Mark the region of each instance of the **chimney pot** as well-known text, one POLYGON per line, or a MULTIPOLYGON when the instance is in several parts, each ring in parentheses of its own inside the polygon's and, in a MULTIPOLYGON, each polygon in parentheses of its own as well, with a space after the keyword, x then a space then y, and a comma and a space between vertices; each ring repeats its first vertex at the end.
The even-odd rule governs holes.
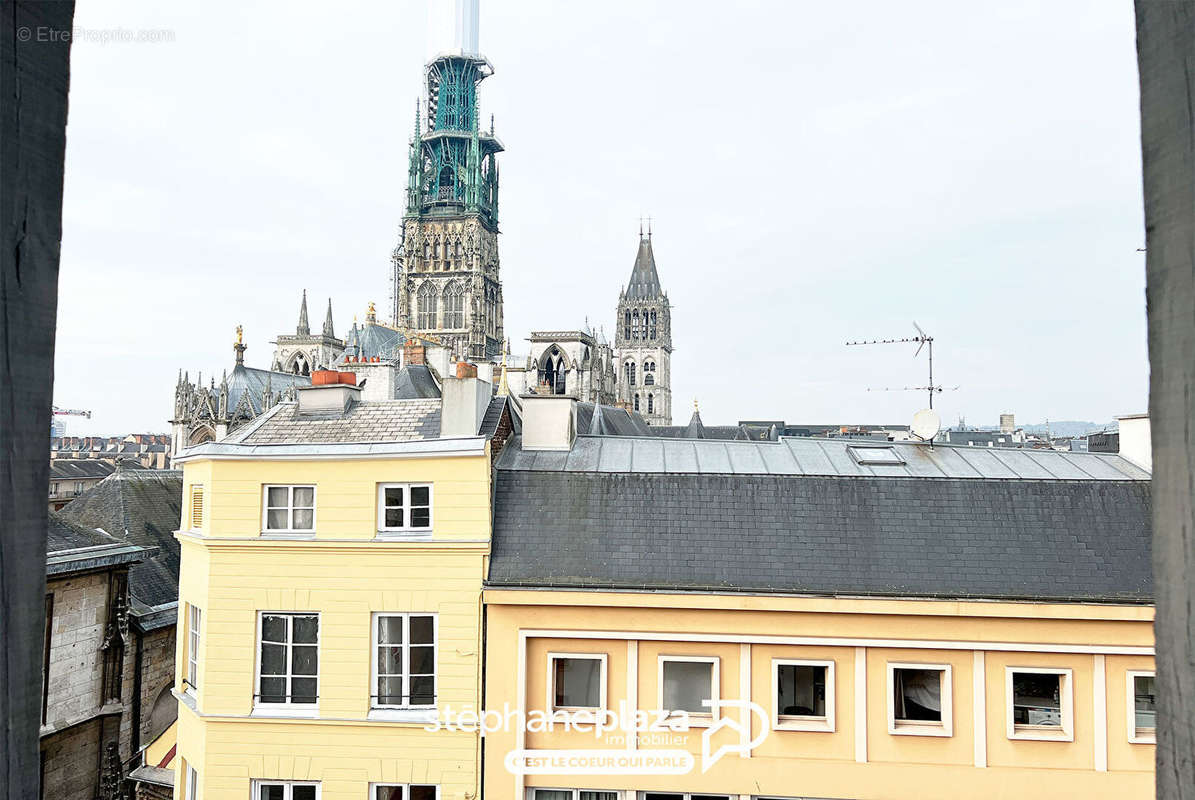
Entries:
POLYGON ((478 377, 478 371, 477 366, 471 363, 462 361, 456 363, 456 377, 459 379, 474 378, 478 377))

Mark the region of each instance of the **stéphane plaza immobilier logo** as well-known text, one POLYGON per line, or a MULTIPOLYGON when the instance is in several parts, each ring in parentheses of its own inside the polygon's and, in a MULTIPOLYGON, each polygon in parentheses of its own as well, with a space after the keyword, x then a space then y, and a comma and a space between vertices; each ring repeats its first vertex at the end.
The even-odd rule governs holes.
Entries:
POLYGON ((505 705, 500 709, 454 711, 450 706, 443 711, 436 722, 425 727, 428 732, 444 730, 478 732, 483 736, 494 732, 550 733, 558 731, 590 734, 608 746, 603 749, 518 749, 508 752, 504 759, 505 768, 513 774, 612 774, 629 775, 652 774, 678 775, 692 772, 696 766, 694 755, 684 748, 668 746, 682 744, 690 731, 701 729, 701 772, 705 773, 725 755, 745 754, 763 743, 769 734, 768 716, 764 708, 748 699, 702 700, 712 710, 709 716, 702 715, 701 724, 696 724, 687 711, 629 710, 624 700, 618 708, 595 711, 533 710, 526 712, 505 705), (714 736, 725 729, 738 738, 714 748, 714 736), (760 731, 752 739, 751 732, 753 727, 760 731))

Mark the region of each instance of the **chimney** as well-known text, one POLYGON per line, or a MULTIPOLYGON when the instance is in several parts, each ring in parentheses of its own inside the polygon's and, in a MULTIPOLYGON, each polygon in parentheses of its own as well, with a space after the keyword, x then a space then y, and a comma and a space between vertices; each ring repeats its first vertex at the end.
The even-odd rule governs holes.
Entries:
POLYGON ((414 338, 409 338, 404 344, 402 362, 404 366, 419 365, 425 365, 425 349, 421 341, 414 338))
POLYGON ((538 394, 525 394, 520 397, 522 408, 522 421, 523 425, 522 446, 523 450, 547 450, 566 451, 571 450, 577 431, 576 399, 568 395, 538 394))
POLYGON ((1011 413, 1002 413, 1000 416, 1000 433, 1012 433, 1016 431, 1015 420, 1015 415, 1011 413))
POLYGON ((493 388, 491 383, 479 379, 476 375, 476 367, 468 362, 459 362, 456 366, 457 377, 446 377, 441 388, 441 425, 440 436, 447 438, 477 436, 482 420, 489 405, 493 388))
POLYGON ((361 389, 356 385, 356 373, 331 370, 317 370, 312 373, 312 385, 308 387, 300 387, 297 391, 297 411, 300 416, 339 416, 348 411, 352 404, 360 401, 361 389))

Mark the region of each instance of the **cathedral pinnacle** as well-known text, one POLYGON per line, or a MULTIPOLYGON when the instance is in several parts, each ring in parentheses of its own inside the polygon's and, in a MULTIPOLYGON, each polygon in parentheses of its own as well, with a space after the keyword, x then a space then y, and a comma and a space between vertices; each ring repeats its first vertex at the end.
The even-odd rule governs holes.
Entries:
POLYGON ((332 303, 329 297, 327 310, 322 332, 325 337, 335 338, 333 323, 332 308, 332 303))
POLYGON ((247 348, 243 341, 243 327, 239 324, 236 328, 236 340, 234 344, 235 360, 238 366, 243 365, 244 356, 244 352, 247 348))
POLYGON ((305 288, 302 293, 302 300, 298 324, 296 328, 296 334, 300 336, 310 336, 310 330, 308 321, 307 300, 305 288))

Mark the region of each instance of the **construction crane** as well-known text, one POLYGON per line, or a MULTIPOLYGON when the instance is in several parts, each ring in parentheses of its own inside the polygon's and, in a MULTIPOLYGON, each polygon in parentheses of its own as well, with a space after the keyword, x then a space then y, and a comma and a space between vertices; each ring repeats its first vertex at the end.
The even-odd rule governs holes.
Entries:
POLYGON ((53 415, 58 416, 77 416, 90 419, 92 415, 91 410, 69 409, 61 408, 57 406, 53 406, 53 415))

